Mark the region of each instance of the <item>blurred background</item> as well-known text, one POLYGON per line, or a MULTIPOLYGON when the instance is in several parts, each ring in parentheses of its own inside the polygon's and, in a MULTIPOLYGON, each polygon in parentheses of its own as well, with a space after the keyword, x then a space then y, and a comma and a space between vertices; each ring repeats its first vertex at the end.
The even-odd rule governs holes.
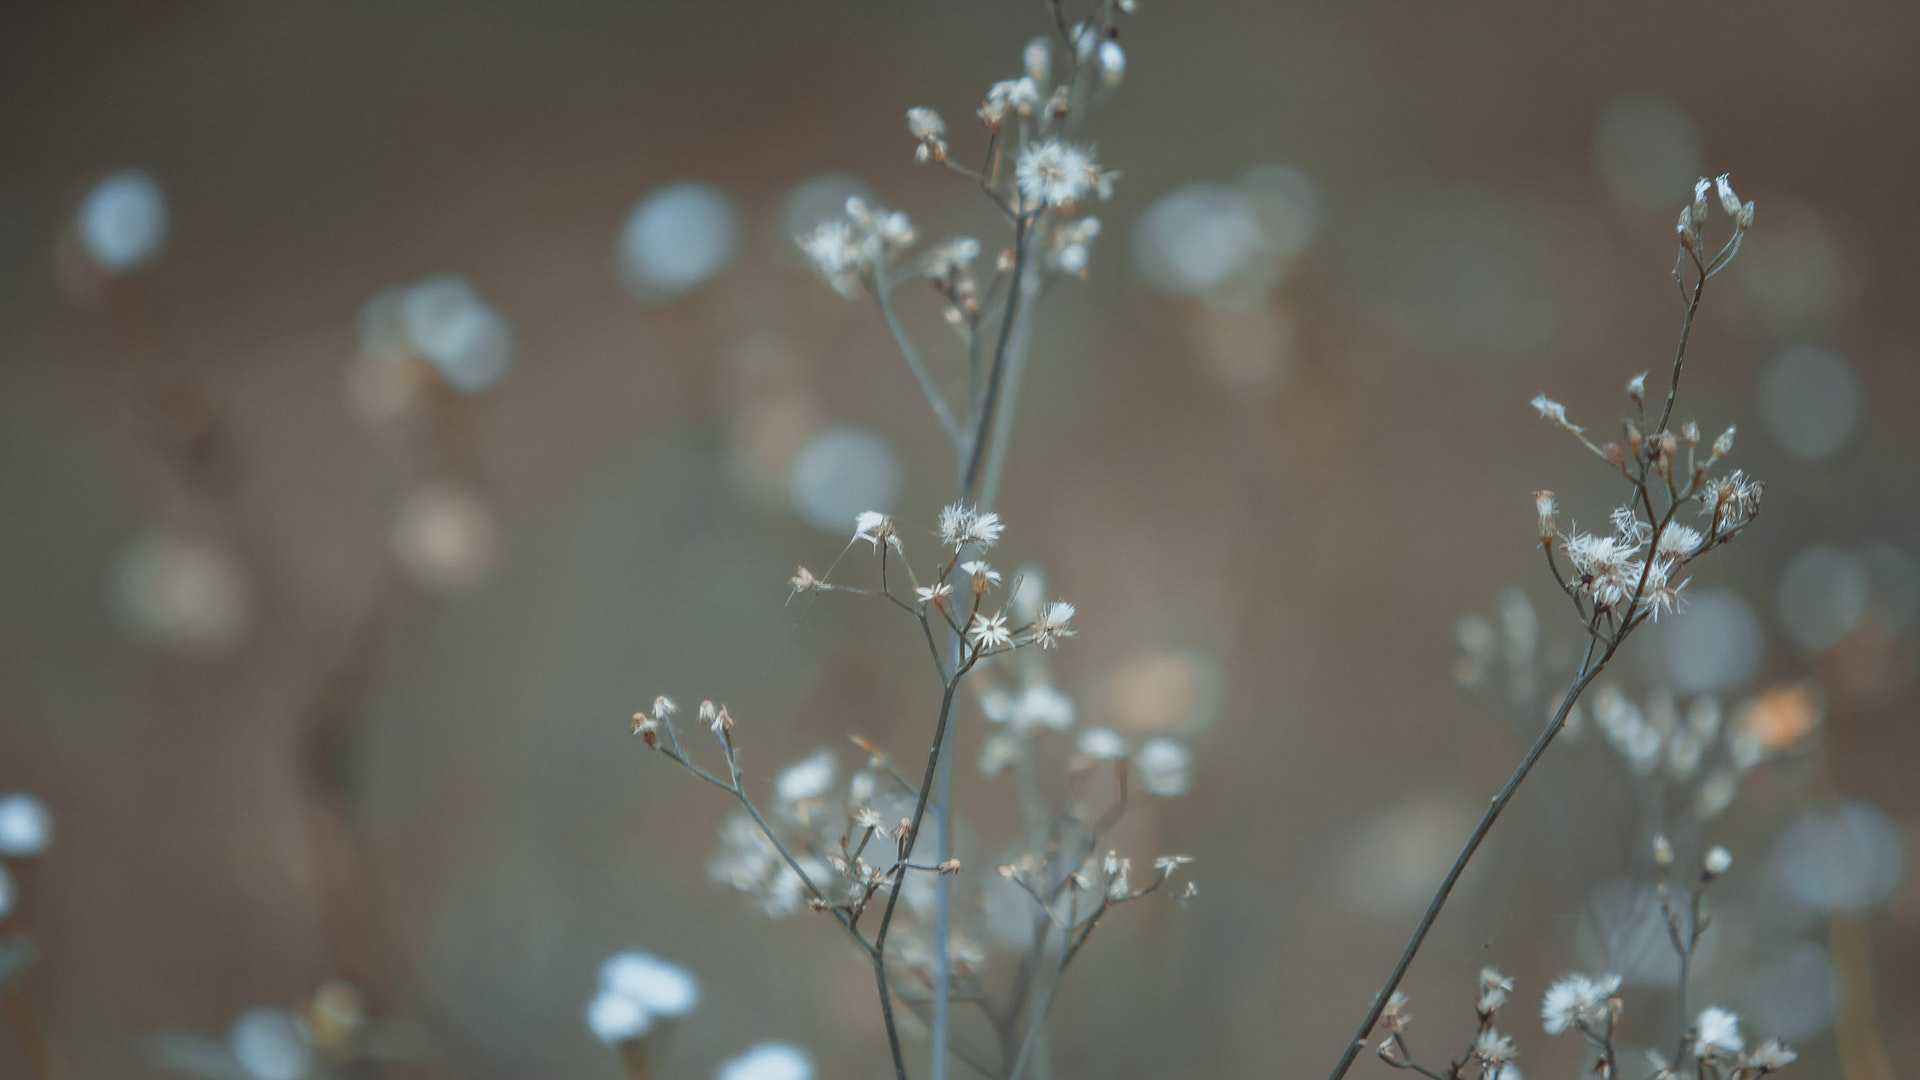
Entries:
MULTIPOLYGON (((900 625, 856 604, 785 600, 796 562, 824 572, 870 507, 927 529, 952 489, 948 449, 870 304, 839 299, 795 255, 791 240, 861 190, 910 213, 925 237, 998 234, 976 190, 913 161, 905 108, 941 109, 961 161, 980 152, 972 109, 1048 24, 1042 4, 14 4, 0 23, 0 793, 31 792, 52 814, 52 845, 10 861, 5 935, 37 958, 10 978, 0 1076, 56 1076, 293 1075, 256 1008, 340 1012, 337 980, 446 1076, 618 1077, 581 1018, 603 956, 641 947, 693 970, 706 997, 655 1052, 661 1075, 699 1075, 762 1038, 806 1045, 829 1077, 885 1074, 866 962, 819 919, 772 920, 706 879, 724 799, 631 740, 627 717, 658 694, 726 700, 760 775, 856 732, 912 755, 938 698, 900 625)), ((1008 560, 1034 563, 1081 612, 1054 674, 1082 714, 1136 739, 1172 732, 1195 751, 1191 793, 1138 805, 1120 839, 1128 854, 1192 853, 1199 902, 1138 904, 1109 917, 1062 990, 1052 1051, 1057 1076, 1292 1075, 1329 1066, 1464 833, 1530 738, 1580 639, 1534 552, 1532 491, 1559 491, 1563 520, 1599 526, 1623 485, 1526 406, 1542 390, 1603 434, 1627 411, 1626 378, 1668 364, 1682 311, 1670 276, 1674 217, 1698 175, 1728 172, 1759 220, 1735 266, 1708 286, 1679 409, 1713 434, 1738 424, 1735 462, 1768 483, 1762 521, 1699 568, 1686 612, 1633 641, 1604 682, 1658 724, 1707 700, 1766 754, 1733 782, 1631 762, 1592 727, 1556 749, 1487 844, 1409 980, 1419 1051, 1445 1058, 1470 1036, 1472 979, 1489 962, 1514 975, 1523 1069, 1563 1074, 1576 1049, 1534 1023, 1536 995, 1565 969, 1627 971, 1630 1031, 1648 1046, 1672 1009, 1646 843, 1666 830, 1689 861, 1714 842, 1733 851, 1693 994, 1799 1046, 1805 1075, 1891 1078, 1920 1060, 1920 900, 1907 876, 1920 823, 1915 787, 1920 284, 1920 8, 1895 4, 1550 5, 1147 3, 1124 25, 1127 77, 1090 134, 1120 179, 1085 282, 1060 282, 1041 309, 1002 498, 1008 560)), ((961 370, 929 298, 907 297, 904 314, 949 377, 961 370)), ((1005 782, 964 770, 963 805, 1005 800, 1005 782)), ((982 723, 967 711, 961 760, 977 755, 982 723)))

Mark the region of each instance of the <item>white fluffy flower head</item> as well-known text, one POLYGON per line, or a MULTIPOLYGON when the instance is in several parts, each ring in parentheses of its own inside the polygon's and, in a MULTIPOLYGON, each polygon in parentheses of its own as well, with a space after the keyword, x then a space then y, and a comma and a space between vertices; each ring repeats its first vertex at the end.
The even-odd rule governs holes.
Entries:
POLYGON ((1030 203, 1046 208, 1079 201, 1091 192, 1102 191, 1105 179, 1099 167, 1087 149, 1054 138, 1030 144, 1022 150, 1015 171, 1015 180, 1021 194, 1030 203))

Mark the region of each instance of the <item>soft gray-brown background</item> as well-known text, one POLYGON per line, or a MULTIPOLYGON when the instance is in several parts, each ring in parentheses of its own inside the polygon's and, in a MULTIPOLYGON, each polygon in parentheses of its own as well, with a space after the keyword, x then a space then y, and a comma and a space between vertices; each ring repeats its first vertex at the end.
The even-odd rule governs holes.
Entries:
MULTIPOLYGON (((855 731, 914 745, 934 699, 892 622, 831 604, 781 606, 792 563, 829 564, 845 539, 809 529, 780 497, 781 436, 756 442, 769 380, 814 419, 878 431, 903 462, 902 516, 930 521, 951 485, 940 438, 869 309, 834 298, 787 255, 778 205, 792 185, 827 170, 857 174, 933 230, 980 219, 962 184, 911 163, 902 110, 938 106, 971 149, 970 108, 1045 25, 1039 4, 11 4, 0 18, 0 787, 47 798, 61 833, 32 882, 40 1003, 77 1077, 157 1076, 149 1041, 160 1030, 220 1031, 248 1005, 298 1003, 339 966, 326 949, 297 807, 298 734, 276 678, 326 667, 375 591, 400 454, 353 417, 344 387, 360 305, 380 288, 444 271, 466 275, 515 325, 517 368, 467 419, 506 545, 490 582, 440 604, 411 598, 392 613, 347 711, 351 810, 372 851, 366 884, 396 931, 381 951, 415 1016, 465 1076, 613 1077, 619 1068, 579 1020, 601 955, 645 947, 693 967, 709 996, 661 1059, 669 1075, 696 1075, 762 1037, 809 1044, 829 1075, 878 1075, 882 1062, 864 967, 820 921, 765 922, 703 879, 720 802, 626 738, 624 717, 659 692, 726 699, 766 768, 855 731), (182 659, 127 635, 109 602, 114 560, 149 521, 183 510, 157 469, 151 423, 114 374, 129 335, 111 303, 137 304, 140 341, 200 374, 224 407, 299 617, 298 662, 262 643, 217 659, 182 659), (720 185, 744 214, 745 249, 726 275, 683 301, 651 308, 624 295, 611 269, 615 232, 644 192, 689 177, 720 185), (159 262, 107 304, 62 287, 60 248, 78 200, 103 173, 144 167, 169 193, 173 235, 159 262)), ((1124 171, 1087 284, 1057 289, 1044 314, 1003 503, 1014 557, 1039 561, 1083 615, 1057 673, 1088 711, 1111 709, 1115 673, 1148 652, 1198 656, 1219 675, 1219 717, 1199 739, 1195 794, 1141 811, 1134 853, 1193 852, 1202 902, 1134 908, 1109 920, 1063 994, 1057 1050, 1061 1076, 1291 1076, 1327 1066, 1412 920, 1406 899, 1353 900, 1383 859, 1419 882, 1519 751, 1496 706, 1454 688, 1452 622, 1516 581, 1545 604, 1528 496, 1547 486, 1596 523, 1616 489, 1524 405, 1543 389, 1604 428, 1627 375, 1664 362, 1680 315, 1667 274, 1673 213, 1623 207, 1595 170, 1595 125, 1616 98, 1655 94, 1692 117, 1708 168, 1760 204, 1751 275, 1708 297, 1687 397, 1709 431, 1738 422, 1741 460, 1770 483, 1761 525, 1700 574, 1745 596, 1770 634, 1756 688, 1812 675, 1830 704, 1817 751, 1753 784, 1714 832, 1737 856, 1727 890, 1765 908, 1767 844, 1805 801, 1844 793, 1919 829, 1912 627, 1871 626, 1811 657, 1778 635, 1774 583, 1808 543, 1919 545, 1915 283, 1920 274, 1920 10, 1906 4, 1147 3, 1125 27, 1130 76, 1095 131, 1103 161, 1124 171), (1325 227, 1263 309, 1290 344, 1151 290, 1130 261, 1130 222, 1159 194, 1274 160, 1303 169, 1325 196, 1325 227), (1848 447, 1816 463, 1783 452, 1760 413, 1760 379, 1782 347, 1809 341, 1844 355, 1867 393, 1848 447)), ((1497 831, 1410 982, 1430 1053, 1466 1035, 1467 979, 1486 961, 1519 976, 1523 1066, 1548 1076, 1571 1059, 1528 1018, 1547 979, 1576 964, 1585 888, 1641 869, 1621 844, 1573 850, 1539 821, 1621 814, 1625 804, 1546 779, 1497 831)), ((1829 1035, 1807 1040, 1803 1075, 1876 1077, 1873 1054, 1912 1067, 1920 911, 1910 886, 1868 916, 1874 998, 1881 1044, 1843 1060, 1829 1035)), ((13 1034, 0 1035, 0 1076, 25 1074, 13 1034)), ((1620 685, 1643 693, 1653 667, 1629 659, 1620 685)), ((1549 643, 1579 633, 1546 607, 1549 643)), ((1732 970, 1706 996, 1745 993, 1732 970)))

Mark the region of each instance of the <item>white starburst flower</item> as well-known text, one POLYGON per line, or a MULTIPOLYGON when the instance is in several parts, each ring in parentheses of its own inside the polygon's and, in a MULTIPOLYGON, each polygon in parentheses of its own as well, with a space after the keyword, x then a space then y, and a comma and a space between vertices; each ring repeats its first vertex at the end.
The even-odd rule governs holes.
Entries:
POLYGON ((1015 180, 1021 194, 1030 203, 1044 207, 1056 206, 1077 201, 1096 188, 1102 174, 1090 151, 1054 138, 1030 144, 1022 151, 1015 169, 1015 180))
POLYGON ((1064 601, 1056 601, 1044 606, 1034 624, 1033 633, 1034 641, 1044 649, 1054 647, 1060 639, 1073 636, 1077 633, 1067 625, 1077 611, 1074 604, 1064 601))
POLYGON ((1476 1036, 1474 1043, 1474 1055, 1487 1064, 1503 1064, 1512 1060, 1517 1051, 1510 1036, 1503 1035, 1496 1030, 1489 1028, 1476 1036))
POLYGON ((1028 732, 1041 729, 1063 731, 1072 727, 1075 716, 1075 705, 1070 697, 1051 685, 1034 685, 1026 688, 1015 699, 1009 724, 1017 731, 1028 732))
POLYGON ((952 586, 946 582, 939 582, 933 585, 915 587, 916 602, 922 605, 930 603, 940 603, 952 594, 952 586))
POLYGON ((1555 981, 1544 995, 1541 1015, 1546 1033, 1557 1035, 1578 1024, 1596 1023, 1604 1019, 1608 1008, 1608 1001, 1620 986, 1621 978, 1617 975, 1593 977, 1577 973, 1571 973, 1555 981))
POLYGON ((997 513, 982 513, 957 502, 942 509, 939 524, 941 538, 946 545, 956 548, 972 545, 983 551, 989 549, 997 542, 1004 530, 1004 525, 997 513))
POLYGON ((1694 1054, 1703 1059, 1730 1057, 1744 1050, 1744 1040, 1740 1032, 1738 1015, 1719 1007, 1709 1007, 1698 1015, 1693 1043, 1694 1054))
POLYGON ((997 585, 1001 583, 1002 577, 1001 573, 993 569, 987 562, 979 560, 970 560, 960 565, 960 570, 971 577, 978 579, 983 578, 989 585, 997 585))
POLYGON ((1005 648, 1011 645, 1012 636, 1004 613, 997 612, 990 616, 983 613, 976 613, 969 624, 968 633, 977 651, 986 652, 1005 648))

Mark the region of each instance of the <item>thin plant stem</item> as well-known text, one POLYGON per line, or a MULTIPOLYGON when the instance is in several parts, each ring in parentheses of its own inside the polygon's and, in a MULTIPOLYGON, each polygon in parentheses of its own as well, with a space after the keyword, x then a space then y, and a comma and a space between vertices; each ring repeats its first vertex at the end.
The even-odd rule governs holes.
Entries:
POLYGON ((873 283, 878 306, 898 348, 908 364, 937 419, 957 448, 962 447, 965 433, 929 374, 912 339, 899 319, 891 300, 893 285, 880 274, 873 283))
POLYGON ((1597 659, 1594 655, 1602 640, 1590 634, 1586 654, 1578 673, 1552 718, 1490 804, 1452 864, 1386 981, 1381 985, 1372 1006, 1330 1076, 1330 1080, 1340 1080, 1349 1071, 1393 992, 1397 989, 1464 870, 1499 816, 1562 728, 1569 713, 1583 691, 1609 662, 1624 633, 1609 640, 1597 659))

